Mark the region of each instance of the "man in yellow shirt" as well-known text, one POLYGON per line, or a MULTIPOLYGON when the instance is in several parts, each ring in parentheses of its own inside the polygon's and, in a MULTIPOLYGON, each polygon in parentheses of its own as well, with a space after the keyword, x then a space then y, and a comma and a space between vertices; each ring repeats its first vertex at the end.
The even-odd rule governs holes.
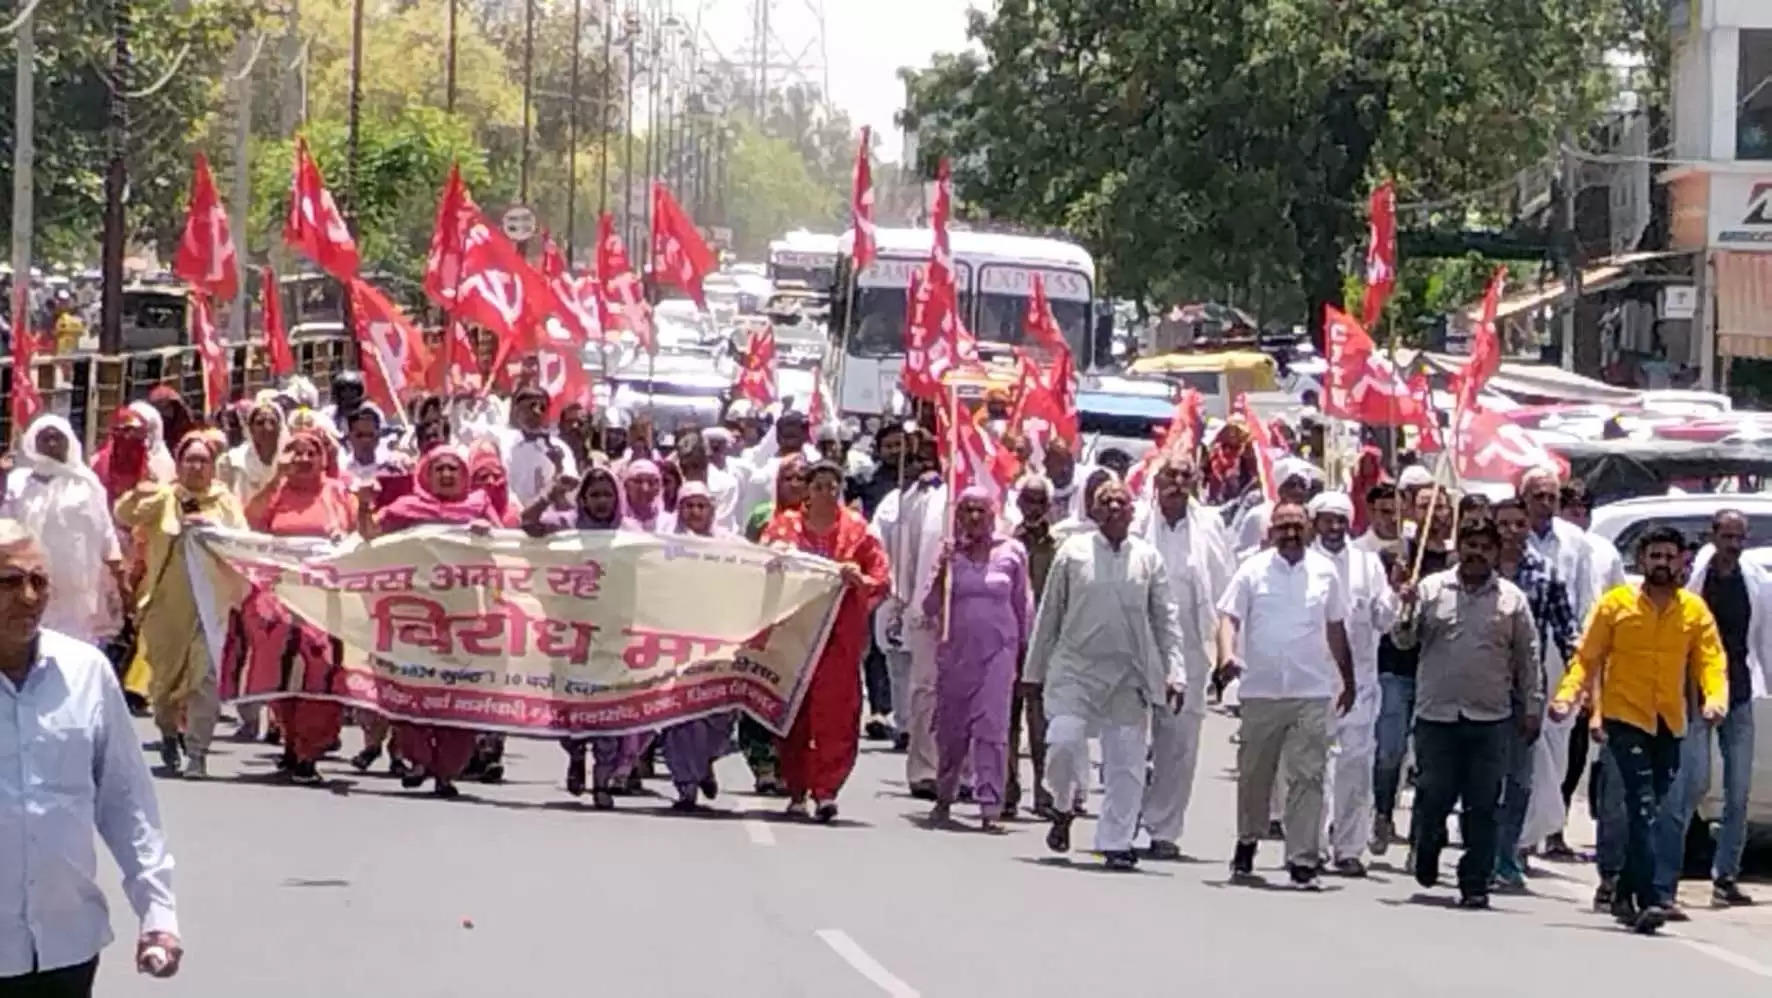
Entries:
POLYGON ((1702 719, 1716 725, 1727 713, 1726 662, 1715 620, 1701 597, 1680 587, 1679 572, 1685 541, 1678 529, 1665 526, 1649 530, 1638 546, 1638 566, 1644 578, 1640 586, 1624 585, 1611 589, 1597 601, 1575 657, 1556 692, 1549 713, 1559 721, 1571 715, 1584 693, 1592 696, 1604 747, 1619 770, 1628 815, 1625 865, 1613 903, 1613 917, 1643 933, 1654 933, 1667 919, 1667 907, 1674 899, 1661 896, 1653 884, 1656 861, 1652 824, 1677 772, 1688 713, 1687 690, 1695 686, 1702 694, 1702 719))

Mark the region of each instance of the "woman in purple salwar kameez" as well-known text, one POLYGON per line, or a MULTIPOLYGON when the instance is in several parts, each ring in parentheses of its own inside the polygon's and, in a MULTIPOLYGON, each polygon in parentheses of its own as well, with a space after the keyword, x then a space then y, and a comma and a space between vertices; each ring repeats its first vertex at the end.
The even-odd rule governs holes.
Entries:
POLYGON ((990 492, 976 487, 962 491, 954 513, 955 540, 944 550, 923 609, 933 619, 938 619, 947 600, 947 635, 937 649, 937 683, 934 725, 938 759, 937 784, 938 801, 931 816, 934 823, 947 823, 968 757, 974 766, 974 795, 985 831, 998 832, 1006 778, 1009 719, 1017 662, 1028 640, 1031 622, 1031 600, 1025 549, 1019 542, 996 534, 996 513, 990 492), (951 598, 944 575, 952 573, 951 598))
MULTIPOLYGON (((730 746, 736 713, 729 711, 678 723, 662 729, 659 736, 665 760, 678 795, 673 808, 687 812, 698 808, 698 793, 712 799, 718 794, 718 785, 713 772, 714 763, 730 746)), ((730 532, 714 528, 716 508, 712 496, 705 483, 690 481, 683 484, 677 498, 676 532, 712 537, 730 536, 730 532)))

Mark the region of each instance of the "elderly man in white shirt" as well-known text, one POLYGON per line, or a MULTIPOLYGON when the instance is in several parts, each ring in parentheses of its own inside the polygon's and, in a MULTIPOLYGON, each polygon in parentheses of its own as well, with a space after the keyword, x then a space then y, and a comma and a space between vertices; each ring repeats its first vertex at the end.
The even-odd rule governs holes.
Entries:
POLYGON ((1320 890, 1318 871, 1321 856, 1323 793, 1333 709, 1344 715, 1354 706, 1357 690, 1346 622, 1350 612, 1347 590, 1331 559, 1306 545, 1307 514, 1301 505, 1283 502, 1274 508, 1269 525, 1270 546, 1244 561, 1219 604, 1218 662, 1221 674, 1240 676, 1240 730, 1238 752, 1238 837, 1231 869, 1234 879, 1251 879, 1258 842, 1267 829, 1274 781, 1283 765, 1288 786, 1285 812, 1286 860, 1292 884, 1299 889, 1320 890), (1236 660, 1239 635, 1246 635, 1244 661, 1236 660))
MULTIPOLYGON (((1273 473, 1277 483, 1278 503, 1291 503, 1302 504, 1323 487, 1324 480, 1323 471, 1303 458, 1289 457, 1276 461, 1273 473)), ((1277 503, 1264 501, 1243 511, 1232 525, 1233 550, 1240 561, 1246 559, 1259 550, 1267 537, 1271 515, 1277 503)))
POLYGON ((1046 773, 1056 805, 1046 845, 1055 852, 1068 852, 1077 782, 1087 765, 1089 735, 1100 735, 1105 794, 1094 842, 1110 869, 1129 870, 1137 865, 1133 844, 1138 822, 1150 711, 1159 705, 1177 714, 1185 705, 1188 646, 1182 637, 1162 558, 1148 542, 1131 535, 1132 500, 1125 486, 1113 479, 1099 486, 1091 499, 1100 530, 1065 540, 1056 552, 1036 618, 1023 672, 1024 696, 1041 695, 1048 724, 1046 773))
POLYGON ((1345 626, 1353 664, 1356 693, 1353 707, 1333 724, 1325 794, 1331 803, 1326 816, 1332 868, 1338 874, 1357 877, 1366 875, 1363 853, 1372 836, 1374 764, 1376 749, 1375 727, 1381 698, 1376 661, 1381 636, 1395 623, 1398 607, 1380 557, 1348 541, 1353 509, 1351 498, 1343 492, 1322 492, 1306 506, 1316 535, 1311 549, 1325 556, 1334 566, 1347 592, 1348 610, 1345 626))
POLYGON ((1160 861, 1181 858, 1179 843, 1197 766, 1199 739, 1206 712, 1206 688, 1216 627, 1216 606, 1235 569, 1222 519, 1194 498, 1198 472, 1190 457, 1168 458, 1153 474, 1154 501, 1141 509, 1132 533, 1145 539, 1158 551, 1166 570, 1170 595, 1175 602, 1182 639, 1192 652, 1183 658, 1192 671, 1186 676, 1187 687, 1198 694, 1188 698, 1179 714, 1160 706, 1151 711, 1151 774, 1143 799, 1141 822, 1150 835, 1149 857, 1160 861))
POLYGON ((557 477, 579 478, 579 470, 571 448, 549 430, 546 420, 551 399, 544 388, 531 384, 516 389, 511 401, 511 425, 501 433, 500 442, 512 499, 518 509, 526 509, 549 494, 557 477))
POLYGON ((43 549, 17 521, 0 520, 0 661, 0 757, 10 761, 0 768, 0 994, 91 995, 100 951, 112 940, 109 914, 97 880, 94 828, 122 871, 124 890, 142 925, 134 961, 142 972, 168 978, 177 971, 181 954, 171 881, 172 857, 167 853, 151 780, 129 712, 108 660, 94 647, 40 626, 49 601, 50 577, 43 549))

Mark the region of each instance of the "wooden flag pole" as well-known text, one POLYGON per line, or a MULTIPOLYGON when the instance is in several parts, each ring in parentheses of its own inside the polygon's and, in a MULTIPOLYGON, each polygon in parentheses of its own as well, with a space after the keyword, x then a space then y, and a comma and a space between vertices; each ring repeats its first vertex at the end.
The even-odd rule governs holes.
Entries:
MULTIPOLYGON (((958 457, 958 430, 959 404, 957 390, 951 385, 947 385, 949 413, 948 428, 950 449, 944 475, 947 481, 946 510, 946 536, 951 545, 955 539, 955 518, 957 499, 955 486, 957 485, 956 468, 958 457)), ((949 639, 951 631, 952 603, 952 567, 950 555, 949 563, 943 570, 943 594, 942 639, 944 643, 949 639)))

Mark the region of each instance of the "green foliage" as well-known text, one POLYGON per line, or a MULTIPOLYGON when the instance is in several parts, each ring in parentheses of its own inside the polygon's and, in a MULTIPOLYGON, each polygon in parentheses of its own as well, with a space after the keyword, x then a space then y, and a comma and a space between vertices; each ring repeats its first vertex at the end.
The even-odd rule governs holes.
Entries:
POLYGON ((734 235, 734 249, 741 258, 760 259, 765 255, 769 241, 796 227, 831 228, 843 198, 840 192, 818 182, 792 142, 766 135, 747 119, 739 125, 732 150, 729 214, 734 235))
POLYGON ((1472 191, 1502 191, 1508 178, 1555 149, 1561 129, 1592 121, 1607 95, 1601 56, 1630 35, 1625 13, 1613 0, 1360 0, 1001 0, 993 16, 974 12, 969 32, 982 53, 941 56, 929 70, 914 74, 906 123, 917 128, 925 170, 941 155, 953 156, 959 197, 981 214, 1039 225, 1064 225, 1094 248, 1108 288, 1130 297, 1176 287, 1233 289, 1238 300, 1263 302, 1264 318, 1318 323, 1321 302, 1339 300, 1345 272, 1365 243, 1364 198, 1380 178, 1395 178, 1402 202, 1457 198, 1461 212, 1506 213, 1505 197, 1461 198, 1472 191))

